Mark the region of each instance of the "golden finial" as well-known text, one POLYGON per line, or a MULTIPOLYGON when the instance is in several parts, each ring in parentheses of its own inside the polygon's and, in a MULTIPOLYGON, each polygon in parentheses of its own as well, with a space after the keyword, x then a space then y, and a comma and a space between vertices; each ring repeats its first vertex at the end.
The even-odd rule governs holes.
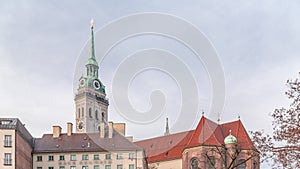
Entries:
POLYGON ((94 23, 94 19, 92 18, 90 22, 91 24, 90 28, 91 26, 91 29, 93 29, 94 23))

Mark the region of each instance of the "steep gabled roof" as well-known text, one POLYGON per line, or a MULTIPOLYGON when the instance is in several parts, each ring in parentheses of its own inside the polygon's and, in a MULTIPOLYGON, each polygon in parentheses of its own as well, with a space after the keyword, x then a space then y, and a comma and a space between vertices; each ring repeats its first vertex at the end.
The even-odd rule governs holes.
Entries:
POLYGON ((232 134, 237 138, 239 147, 243 149, 255 149, 255 148, 252 142, 243 125, 240 120, 222 124, 218 124, 208 119, 203 116, 199 122, 195 130, 186 131, 186 132, 177 133, 159 137, 143 140, 134 143, 138 146, 144 148, 145 152, 146 152, 147 160, 149 163, 161 161, 165 161, 174 159, 178 159, 182 158, 182 154, 185 149, 193 147, 202 146, 220 146, 224 145, 224 141, 225 137, 229 135, 229 130, 232 130, 232 134))
POLYGON ((229 135, 229 130, 231 130, 231 134, 236 137, 238 142, 238 146, 243 149, 251 149, 256 150, 252 141, 242 123, 241 120, 238 120, 236 121, 225 123, 221 125, 223 133, 224 133, 225 137, 229 135))

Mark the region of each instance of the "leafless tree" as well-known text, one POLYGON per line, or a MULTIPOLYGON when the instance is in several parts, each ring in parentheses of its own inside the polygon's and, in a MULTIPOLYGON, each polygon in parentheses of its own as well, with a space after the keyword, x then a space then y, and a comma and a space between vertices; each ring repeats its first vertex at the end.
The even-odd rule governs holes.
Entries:
POLYGON ((247 161, 248 161, 254 158, 258 158, 259 160, 259 153, 255 150, 250 150, 242 149, 237 145, 235 145, 230 148, 229 148, 224 145, 222 146, 215 146, 211 148, 202 155, 205 157, 208 168, 213 169, 229 169, 244 168, 241 166, 246 166, 247 161), (216 159, 211 157, 214 157, 217 156, 221 163, 221 168, 220 168, 214 164, 217 164, 215 163, 216 159))
POLYGON ((283 107, 275 110, 272 114, 273 120, 272 124, 273 128, 273 132, 270 136, 261 131, 252 132, 252 136, 256 146, 261 151, 262 160, 272 162, 272 166, 274 169, 281 168, 289 169, 300 168, 300 105, 300 83, 298 79, 293 80, 288 80, 286 84, 288 89, 285 93, 287 97, 291 100, 290 106, 287 108, 283 107))

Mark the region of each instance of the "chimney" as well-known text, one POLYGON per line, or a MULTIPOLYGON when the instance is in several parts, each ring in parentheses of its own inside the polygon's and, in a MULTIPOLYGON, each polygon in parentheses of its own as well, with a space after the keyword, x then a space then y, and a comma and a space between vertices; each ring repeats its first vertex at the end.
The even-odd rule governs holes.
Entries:
POLYGON ((106 123, 102 122, 100 124, 100 138, 104 138, 105 136, 105 124, 106 123))
POLYGON ((68 122, 67 125, 67 136, 71 136, 72 134, 73 124, 70 122, 68 122))
POLYGON ((58 138, 59 137, 61 133, 61 129, 63 129, 59 126, 53 126, 53 136, 54 138, 58 138))
POLYGON ((133 142, 133 136, 128 136, 125 138, 131 142, 133 142))
POLYGON ((114 129, 123 136, 125 136, 125 128, 126 124, 124 123, 114 123, 113 126, 114 129))
POLYGON ((108 122, 108 137, 111 138, 113 137, 113 129, 114 131, 113 126, 113 122, 108 122))

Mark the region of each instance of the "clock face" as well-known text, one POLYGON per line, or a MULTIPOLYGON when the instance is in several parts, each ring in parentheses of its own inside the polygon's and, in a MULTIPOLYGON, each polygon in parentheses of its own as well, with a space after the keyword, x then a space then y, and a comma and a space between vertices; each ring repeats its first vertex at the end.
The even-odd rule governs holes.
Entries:
POLYGON ((101 86, 98 80, 94 80, 93 83, 95 89, 100 89, 101 86))
POLYGON ((81 121, 77 124, 79 125, 77 126, 80 131, 82 131, 84 128, 84 123, 85 122, 81 121))
POLYGON ((85 79, 81 79, 80 82, 80 87, 83 87, 85 84, 85 79))

